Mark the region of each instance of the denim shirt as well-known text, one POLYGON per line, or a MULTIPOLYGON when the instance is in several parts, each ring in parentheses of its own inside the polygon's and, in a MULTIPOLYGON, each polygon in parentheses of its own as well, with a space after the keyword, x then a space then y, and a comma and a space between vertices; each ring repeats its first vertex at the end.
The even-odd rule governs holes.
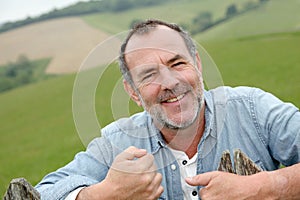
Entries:
MULTIPOLYGON (((284 103, 272 95, 259 89, 246 87, 231 88, 227 87, 219 87, 219 88, 204 92, 206 108, 205 113, 205 131, 198 145, 197 174, 217 170, 223 150, 229 150, 232 156, 235 149, 240 149, 261 168, 268 171, 278 169, 281 163, 289 166, 300 162, 300 111, 290 103, 284 103)), ((150 116, 146 111, 114 122, 102 129, 102 137, 96 138, 90 143, 85 152, 79 152, 71 163, 48 175, 35 187, 40 193, 43 200, 50 200, 63 199, 72 191, 79 187, 95 184, 104 179, 115 157, 121 152, 130 146, 134 146, 145 149, 154 156, 158 171, 163 175, 162 184, 164 191, 159 199, 183 200, 179 165, 164 141, 160 132, 154 125, 150 116)))

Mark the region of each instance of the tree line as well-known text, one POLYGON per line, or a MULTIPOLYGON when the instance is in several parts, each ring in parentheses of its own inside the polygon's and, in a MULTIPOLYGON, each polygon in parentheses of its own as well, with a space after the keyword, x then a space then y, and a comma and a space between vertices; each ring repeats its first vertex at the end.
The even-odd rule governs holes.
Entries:
POLYGON ((46 59, 35 61, 31 61, 24 55, 19 56, 19 57, 16 62, 10 62, 6 65, 0 67, 0 92, 3 92, 9 90, 31 83, 35 82, 42 79, 48 78, 48 74, 47 76, 44 71, 48 64, 50 60, 51 59, 46 59))
POLYGON ((49 12, 38 17, 27 17, 26 19, 14 22, 8 22, 4 24, 0 27, 0 32, 4 32, 16 28, 30 24, 47 20, 57 18, 63 17, 78 16, 82 15, 95 13, 114 12, 121 12, 132 9, 143 7, 153 6, 163 4, 171 1, 175 2, 179 0, 163 0, 165 1, 157 0, 100 0, 102 1, 96 0, 92 0, 88 2, 79 2, 75 4, 62 9, 55 9, 49 12))
POLYGON ((258 8, 263 4, 270 0, 260 0, 256 2, 251 0, 248 0, 241 9, 237 9, 239 8, 234 4, 230 4, 227 8, 224 17, 219 19, 215 21, 213 21, 213 16, 211 12, 207 11, 201 12, 196 16, 195 16, 189 24, 181 24, 185 29, 189 30, 189 32, 193 35, 202 32, 227 20, 231 19, 231 18, 244 13, 258 8))

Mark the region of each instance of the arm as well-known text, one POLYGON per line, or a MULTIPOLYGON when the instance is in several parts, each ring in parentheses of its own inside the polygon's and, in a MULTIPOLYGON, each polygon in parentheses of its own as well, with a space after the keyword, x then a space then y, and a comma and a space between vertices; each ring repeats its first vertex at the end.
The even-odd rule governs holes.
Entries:
POLYGON ((292 166, 270 172, 262 172, 249 176, 241 176, 229 173, 221 172, 210 172, 198 175, 194 177, 185 179, 187 183, 194 186, 205 186, 199 192, 201 199, 205 200, 207 199, 214 200, 229 199, 233 200, 248 199, 250 200, 263 199, 294 200, 299 199, 300 195, 300 163, 292 166))
POLYGON ((103 138, 97 138, 91 142, 86 151, 78 153, 73 160, 65 166, 61 168, 56 171, 49 174, 43 178, 39 184, 35 187, 40 194, 43 200, 52 200, 65 199, 69 193, 80 187, 86 187, 90 185, 95 184, 103 180, 105 177, 111 164, 109 158, 105 158, 111 156, 111 148, 108 146, 109 142, 103 138))
POLYGON ((163 187, 160 185, 162 180, 162 175, 156 172, 156 168, 154 165, 154 160, 153 156, 142 149, 138 149, 134 147, 130 147, 117 156, 112 165, 106 177, 102 182, 92 185, 81 190, 77 196, 76 200, 82 200, 87 199, 94 200, 117 199, 157 199, 161 195, 163 191, 163 187))
MULTIPOLYGON (((105 195, 130 195, 134 192, 137 186, 142 190, 142 186, 147 190, 142 193, 155 196, 162 194, 163 189, 160 185, 161 179, 161 175, 156 172, 153 156, 149 154, 144 150, 140 150, 132 147, 120 153, 118 152, 113 153, 114 151, 110 145, 109 141, 102 137, 92 141, 88 147, 86 152, 82 152, 76 155, 74 160, 64 167, 48 175, 35 187, 41 195, 41 198, 45 200, 52 200, 65 199, 70 193, 78 188, 83 187, 77 198, 90 199, 94 198, 86 198, 93 196, 101 199, 105 199, 105 195), (115 158, 113 154, 119 154, 115 158), (154 194, 152 194, 153 191, 158 191, 154 194), (144 183, 148 181, 149 185, 144 183)), ((109 200, 114 198, 107 197, 109 200)))

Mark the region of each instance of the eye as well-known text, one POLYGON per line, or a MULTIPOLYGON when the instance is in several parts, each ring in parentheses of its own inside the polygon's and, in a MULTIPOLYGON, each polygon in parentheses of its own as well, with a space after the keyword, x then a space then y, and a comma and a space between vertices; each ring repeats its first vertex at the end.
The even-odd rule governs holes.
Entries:
POLYGON ((151 81, 151 80, 155 75, 157 73, 153 72, 152 73, 148 73, 143 76, 142 78, 142 82, 146 82, 151 81))
POLYGON ((183 61, 178 61, 180 62, 177 62, 173 64, 172 63, 172 67, 177 67, 178 66, 185 65, 187 63, 183 61))

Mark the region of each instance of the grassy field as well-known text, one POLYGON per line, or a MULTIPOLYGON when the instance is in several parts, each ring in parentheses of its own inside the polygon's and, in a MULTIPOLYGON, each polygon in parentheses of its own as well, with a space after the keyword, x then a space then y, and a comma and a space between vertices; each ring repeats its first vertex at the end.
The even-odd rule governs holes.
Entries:
POLYGON ((37 23, 3 33, 0 34, 0 65, 4 65, 11 61, 15 61, 20 55, 24 55, 31 60, 34 60, 48 58, 52 58, 47 70, 48 73, 58 74, 73 73, 77 71, 81 63, 92 49, 109 35, 88 25, 85 21, 78 17, 74 17, 72 18, 67 18, 55 19, 44 22, 37 23))
MULTIPOLYGON (((9 182, 12 178, 23 176, 28 179, 32 184, 36 184, 46 173, 53 171, 69 162, 77 152, 85 149, 78 135, 74 124, 72 110, 72 93, 75 75, 66 75, 53 78, 0 94, 0 174, 0 197, 4 192, 9 182)), ((258 32, 252 26, 253 35, 238 34, 231 38, 222 37, 222 31, 215 28, 212 32, 218 39, 212 40, 201 35, 197 35, 196 39, 205 47, 216 63, 220 71, 225 84, 230 86, 245 85, 258 87, 270 92, 284 100, 292 102, 300 108, 300 86, 298 77, 300 73, 300 59, 299 55, 300 33, 289 28, 295 25, 283 26, 281 22, 279 34, 266 31, 258 32)), ((190 4, 175 5, 171 7, 162 6, 162 12, 154 8, 141 9, 134 11, 117 14, 93 15, 84 17, 89 23, 110 33, 116 33, 128 28, 131 20, 140 16, 146 17, 159 16, 164 19, 183 22, 192 18, 200 8, 196 6, 198 0, 190 4)), ((111 96, 118 86, 119 88, 120 72, 115 64, 107 68, 100 80, 95 97, 96 103, 95 107, 99 123, 102 127, 114 120, 111 96)), ((140 110, 130 101, 130 113, 140 110)), ((233 21, 230 21, 228 30, 234 30, 235 26, 240 27, 241 25, 232 25, 233 21)), ((209 8, 209 1, 200 1, 205 3, 202 8, 209 8)), ((222 16, 221 8, 216 7, 218 15, 222 16)), ((94 130, 93 135, 99 134, 99 130, 94 130)), ((259 25, 260 20, 252 16, 259 25)))
POLYGON ((213 21, 224 17, 227 8, 230 4, 234 3, 238 8, 242 8, 242 7, 247 0, 238 0, 240 1, 232 0, 221 1, 217 0, 207 0, 203 1, 195 0, 190 1, 179 1, 175 3, 145 8, 138 9, 127 12, 115 13, 110 13, 90 15, 83 17, 84 20, 91 25, 103 31, 113 34, 124 31, 129 29, 131 22, 136 19, 145 19, 154 18, 166 20, 170 22, 175 22, 181 24, 185 24, 188 22, 192 22, 192 19, 198 14, 202 12, 208 11, 212 13, 213 21))
POLYGON ((222 40, 226 38, 234 38, 254 35, 276 33, 285 32, 300 31, 300 14, 299 16, 300 1, 296 0, 289 0, 288 2, 284 2, 279 0, 272 0, 258 8, 254 10, 241 15, 237 17, 231 19, 221 24, 195 36, 196 40, 222 40))
POLYGON ((221 42, 204 42, 203 44, 215 61, 222 75, 225 85, 235 86, 244 85, 259 87, 274 94, 284 100, 292 102, 299 107, 300 105, 300 93, 298 92, 300 89, 299 79, 298 75, 300 71, 300 57, 298 56, 300 52, 300 32, 287 33, 264 35, 253 37, 247 37, 234 40, 225 40, 221 42))

